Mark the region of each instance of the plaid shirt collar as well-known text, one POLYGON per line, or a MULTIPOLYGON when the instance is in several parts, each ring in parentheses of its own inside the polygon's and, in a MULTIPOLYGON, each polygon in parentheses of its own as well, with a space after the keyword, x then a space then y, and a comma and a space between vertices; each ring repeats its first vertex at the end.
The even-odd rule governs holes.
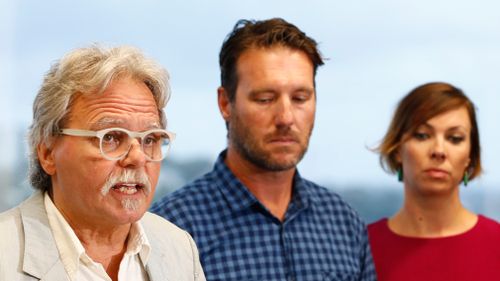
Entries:
MULTIPOLYGON (((268 212, 267 210, 239 179, 231 171, 224 161, 226 157, 227 150, 223 150, 220 154, 214 165, 213 177, 219 189, 224 196, 228 204, 227 205, 235 212, 250 208, 255 205, 257 205, 268 212)), ((289 205, 286 216, 286 221, 291 220, 299 212, 307 208, 317 200, 309 191, 307 187, 307 183, 296 170, 293 181, 293 190, 292 199, 289 205)))

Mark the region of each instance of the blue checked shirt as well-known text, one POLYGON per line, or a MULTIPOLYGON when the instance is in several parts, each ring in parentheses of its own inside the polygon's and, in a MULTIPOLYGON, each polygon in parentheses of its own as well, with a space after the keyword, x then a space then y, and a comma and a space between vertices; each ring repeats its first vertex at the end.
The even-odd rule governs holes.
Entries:
POLYGON ((295 173, 292 199, 290 203, 283 222, 273 216, 233 174, 224 163, 225 152, 221 152, 213 170, 194 182, 168 195, 152 206, 152 212, 162 216, 186 230, 192 235, 200 251, 200 257, 207 280, 216 281, 249 280, 262 281, 285 280, 310 281, 333 280, 377 280, 374 269, 365 226, 354 210, 349 206, 336 194, 300 177, 299 173, 295 173))

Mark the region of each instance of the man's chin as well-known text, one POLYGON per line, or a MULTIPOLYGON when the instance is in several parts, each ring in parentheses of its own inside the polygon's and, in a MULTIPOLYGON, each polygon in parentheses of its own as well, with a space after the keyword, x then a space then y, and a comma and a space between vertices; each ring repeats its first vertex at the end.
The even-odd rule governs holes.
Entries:
POLYGON ((120 224, 133 223, 141 219, 144 214, 147 210, 147 208, 144 201, 138 202, 131 202, 122 200, 121 205, 115 211, 114 215, 116 222, 120 224))
POLYGON ((298 163, 306 151, 296 145, 274 146, 275 145, 267 146, 262 146, 258 147, 254 146, 234 145, 235 148, 241 156, 254 165, 264 170, 272 171, 276 171, 276 172, 289 170, 295 168, 298 163))
POLYGON ((134 223, 140 220, 143 216, 146 211, 127 211, 122 214, 121 214, 116 218, 120 225, 121 224, 125 224, 134 223))
POLYGON ((299 157, 295 155, 291 156, 292 155, 271 155, 265 159, 263 164, 267 170, 276 171, 284 171, 288 170, 293 169, 295 168, 299 161, 299 157))
POLYGON ((282 149, 280 150, 275 150, 270 152, 266 158, 268 162, 274 166, 279 167, 283 167, 283 169, 287 169, 294 168, 302 159, 305 152, 300 150, 294 149, 282 149))

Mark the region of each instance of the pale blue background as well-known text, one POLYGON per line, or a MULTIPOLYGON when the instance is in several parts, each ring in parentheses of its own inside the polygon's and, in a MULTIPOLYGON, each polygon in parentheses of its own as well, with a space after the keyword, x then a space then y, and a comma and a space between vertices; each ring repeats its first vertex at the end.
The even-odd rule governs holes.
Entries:
MULTIPOLYGON (((167 108, 170 129, 178 134, 169 160, 173 163, 203 163, 197 172, 206 171, 225 144, 225 128, 216 106, 216 89, 219 84, 218 53, 221 43, 236 21, 241 18, 262 19, 272 17, 282 17, 295 24, 319 42, 321 51, 328 60, 317 74, 318 103, 316 125, 308 153, 300 166, 301 174, 343 194, 357 207, 381 208, 382 201, 372 201, 391 192, 397 194, 385 216, 399 206, 401 188, 394 177, 383 172, 378 163, 378 156, 367 149, 376 145, 383 135, 398 100, 416 85, 431 81, 448 81, 463 89, 477 105, 483 152, 485 174, 463 191, 464 200, 476 211, 500 218, 500 147, 497 142, 500 137, 500 80, 500 2, 493 0, 462 1, 446 0, 402 1, 398 0, 364 1, 193 1, 120 1, 116 0, 68 1, 16 1, 0 0, 0 133, 2 137, 0 148, 0 211, 21 201, 28 192, 27 183, 19 173, 26 165, 24 134, 31 121, 31 105, 44 74, 55 60, 71 49, 99 42, 109 45, 131 44, 139 47, 166 67, 171 73, 173 96, 167 108)), ((178 175, 167 160, 162 177, 174 190, 191 177, 178 175)))

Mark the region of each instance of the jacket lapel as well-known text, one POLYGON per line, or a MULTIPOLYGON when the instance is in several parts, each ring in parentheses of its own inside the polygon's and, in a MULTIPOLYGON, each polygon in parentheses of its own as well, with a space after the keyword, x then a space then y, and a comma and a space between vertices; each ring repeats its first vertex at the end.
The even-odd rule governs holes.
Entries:
POLYGON ((25 243, 23 266, 23 271, 30 275, 43 280, 68 280, 67 274, 61 261, 59 255, 49 224, 48 219, 43 200, 44 197, 42 192, 36 192, 30 198, 20 205, 21 217, 24 229, 25 243))

